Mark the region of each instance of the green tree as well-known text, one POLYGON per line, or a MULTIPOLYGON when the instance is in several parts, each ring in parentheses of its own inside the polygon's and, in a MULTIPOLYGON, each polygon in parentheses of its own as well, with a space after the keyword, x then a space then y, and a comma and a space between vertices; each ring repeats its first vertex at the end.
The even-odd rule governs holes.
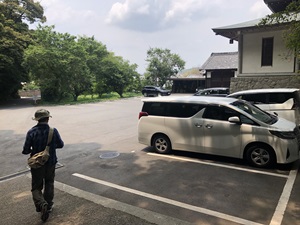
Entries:
POLYGON ((142 86, 141 75, 139 73, 134 70, 134 72, 132 74, 132 83, 130 83, 126 90, 126 91, 133 92, 140 92, 142 88, 143 84, 142 86))
POLYGON ((101 90, 109 91, 113 91, 117 92, 122 98, 124 92, 133 82, 138 73, 136 72, 137 66, 136 64, 132 64, 132 65, 121 57, 120 56, 116 56, 112 53, 106 57, 102 60, 101 65, 101 71, 102 72, 97 75, 101 78, 97 80, 100 81, 99 86, 103 89, 101 90))
POLYGON ((22 67, 24 49, 30 44, 32 40, 28 26, 26 22, 33 23, 38 21, 42 22, 47 21, 43 14, 44 13, 43 9, 39 3, 32 0, 0 0, 0 100, 4 100, 11 96, 15 96, 17 92, 21 87, 21 81, 27 81, 27 71, 22 67))
POLYGON ((103 93, 107 92, 103 77, 101 77, 102 64, 101 64, 103 59, 110 54, 107 50, 106 46, 102 44, 102 43, 95 40, 94 37, 84 37, 86 36, 78 38, 78 42, 85 50, 87 54, 87 65, 89 69, 90 73, 90 76, 93 84, 92 88, 87 91, 91 93, 91 94, 98 93, 100 97, 103 93))
POLYGON ((273 13, 260 21, 259 26, 267 26, 276 24, 276 26, 280 25, 284 26, 285 30, 283 33, 283 35, 286 47, 294 53, 299 60, 300 58, 300 22, 299 18, 300 12, 300 1, 292 1, 286 8, 285 10, 277 13, 273 13))
POLYGON ((54 26, 38 26, 38 27, 34 34, 36 43, 29 46, 25 53, 25 64, 30 72, 32 79, 36 81, 40 86, 43 99, 49 101, 59 101, 69 95, 73 96, 74 101, 77 101, 78 96, 91 88, 92 84, 91 74, 87 65, 87 53, 81 43, 77 42, 77 38, 67 33, 59 33, 54 31, 54 26))
POLYGON ((74 101, 77 101, 79 95, 83 94, 87 91, 91 90, 92 86, 92 77, 89 68, 87 64, 87 53, 84 48, 80 43, 76 42, 74 42, 72 47, 73 48, 69 49, 69 54, 67 60, 66 58, 67 62, 66 72, 64 76, 67 80, 67 82, 63 83, 66 85, 64 85, 66 92, 72 95, 74 101))
POLYGON ((181 70, 184 69, 185 63, 180 57, 178 54, 173 54, 169 49, 151 48, 147 51, 147 57, 146 61, 149 63, 147 69, 146 75, 146 79, 149 80, 150 84, 153 84, 158 86, 162 86, 166 84, 167 79, 176 74, 181 70))

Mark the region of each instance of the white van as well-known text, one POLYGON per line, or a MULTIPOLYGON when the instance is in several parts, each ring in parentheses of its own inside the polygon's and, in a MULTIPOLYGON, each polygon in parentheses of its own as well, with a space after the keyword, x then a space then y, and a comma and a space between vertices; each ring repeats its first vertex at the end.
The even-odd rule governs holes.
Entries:
POLYGON ((245 101, 232 98, 220 97, 176 96, 169 96, 160 98, 142 99, 144 103, 142 110, 139 114, 138 133, 138 138, 139 142, 148 146, 153 146, 156 152, 161 153, 168 153, 172 150, 178 150, 195 152, 239 158, 245 158, 251 165, 259 167, 267 167, 277 163, 289 163, 295 161, 299 158, 299 148, 298 142, 299 130, 295 123, 283 119, 274 115, 269 114, 255 106, 245 101))
POLYGON ((300 115, 299 108, 300 100, 299 89, 291 88, 278 88, 274 89, 257 89, 241 91, 233 93, 226 97, 232 97, 245 100, 254 104, 265 111, 275 114, 286 119, 294 122, 299 125, 300 121, 300 115))

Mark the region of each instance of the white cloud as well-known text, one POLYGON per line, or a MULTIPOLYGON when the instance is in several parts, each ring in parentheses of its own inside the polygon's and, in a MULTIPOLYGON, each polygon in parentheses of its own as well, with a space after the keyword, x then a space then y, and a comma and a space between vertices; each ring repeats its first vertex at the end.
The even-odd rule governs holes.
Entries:
POLYGON ((208 14, 208 8, 218 7, 220 0, 212 0, 208 2, 204 0, 135 0, 126 0, 122 3, 119 1, 112 6, 110 11, 106 20, 107 23, 126 29, 141 31, 145 31, 152 32, 163 29, 168 29, 174 27, 174 26, 183 22, 188 22, 196 18, 201 18, 208 14))
POLYGON ((161 30, 170 29, 177 26, 194 21, 200 21, 209 18, 213 19, 222 17, 222 21, 227 21, 223 19, 227 17, 241 17, 241 12, 246 19, 245 11, 249 15, 251 15, 256 18, 264 16, 270 11, 262 0, 256 0, 253 4, 253 0, 239 5, 237 0, 209 0, 211 1, 203 0, 124 0, 122 3, 120 0, 113 4, 106 19, 107 24, 113 25, 125 29, 146 32, 153 32, 161 30))
POLYGON ((250 9, 251 15, 252 13, 255 17, 259 18, 265 16, 267 14, 271 14, 271 13, 270 9, 268 9, 263 1, 257 1, 257 2, 253 4, 253 5, 250 9))
POLYGON ((178 18, 183 18, 184 22, 186 20, 190 20, 190 19, 193 15, 201 12, 201 11, 205 6, 205 4, 203 0, 176 0, 172 1, 170 8, 165 14, 165 19, 166 21, 178 18))
POLYGON ((118 2, 114 4, 113 5, 109 13, 107 20, 108 23, 117 23, 125 19, 129 19, 133 14, 148 15, 149 15, 149 10, 150 5, 148 3, 147 5, 147 0, 127 0, 123 3, 118 2))
POLYGON ((66 4, 62 1, 56 0, 48 0, 46 1, 41 1, 41 5, 44 7, 46 16, 47 18, 47 23, 49 24, 64 23, 71 23, 71 24, 75 22, 85 21, 89 19, 92 19, 96 17, 96 13, 95 12, 91 10, 77 9, 74 8, 70 5, 66 4))
POLYGON ((202 65, 212 52, 216 52, 237 51, 237 44, 230 45, 228 39, 214 34, 212 28, 230 25, 256 19, 270 13, 270 11, 263 0, 152 0, 90 0, 86 1, 78 0, 42 0, 41 3, 45 10, 45 15, 48 20, 47 24, 54 25, 56 30, 63 33, 67 32, 74 35, 82 35, 93 36, 99 41, 106 45, 109 51, 113 51, 117 55, 121 56, 133 63, 138 63, 140 73, 145 72, 145 64, 146 52, 150 47, 167 48, 171 50, 171 52, 179 54, 186 62, 186 68, 202 65))

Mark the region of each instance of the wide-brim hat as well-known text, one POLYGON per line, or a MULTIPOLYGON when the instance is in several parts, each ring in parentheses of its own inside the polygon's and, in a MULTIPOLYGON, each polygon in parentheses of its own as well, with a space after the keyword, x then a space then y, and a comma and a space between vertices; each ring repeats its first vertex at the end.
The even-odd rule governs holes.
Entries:
POLYGON ((49 111, 45 109, 40 109, 36 111, 33 118, 31 119, 38 121, 43 118, 46 118, 53 117, 51 116, 49 111))

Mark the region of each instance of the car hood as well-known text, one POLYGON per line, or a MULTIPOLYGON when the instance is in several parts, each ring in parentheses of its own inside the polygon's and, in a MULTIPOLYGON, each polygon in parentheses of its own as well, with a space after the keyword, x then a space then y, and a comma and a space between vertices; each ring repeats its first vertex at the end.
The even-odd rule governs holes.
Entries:
POLYGON ((297 125, 293 122, 292 122, 280 117, 278 117, 278 121, 274 124, 270 125, 270 127, 272 127, 276 128, 281 131, 293 131, 296 126, 297 125))
POLYGON ((170 90, 164 90, 160 89, 160 91, 165 92, 170 92, 170 90))

